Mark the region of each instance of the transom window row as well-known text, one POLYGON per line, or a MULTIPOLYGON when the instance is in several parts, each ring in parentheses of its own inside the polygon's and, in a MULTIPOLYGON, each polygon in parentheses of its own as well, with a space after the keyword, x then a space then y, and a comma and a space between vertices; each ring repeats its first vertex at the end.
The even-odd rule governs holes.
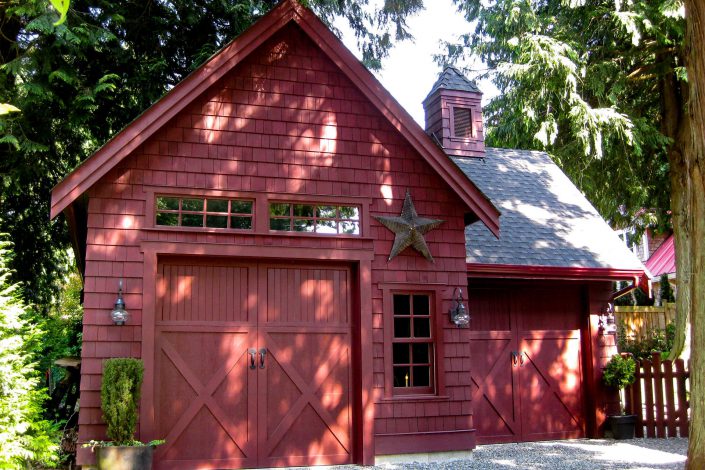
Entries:
MULTIPOLYGON (((254 201, 246 199, 206 198, 167 196, 157 196, 156 201, 156 225, 168 227, 193 227, 244 230, 252 230, 254 226, 254 201)), ((274 202, 269 204, 269 230, 280 232, 298 232, 331 235, 341 234, 350 235, 359 235, 361 230, 360 225, 360 207, 347 205, 274 202)))

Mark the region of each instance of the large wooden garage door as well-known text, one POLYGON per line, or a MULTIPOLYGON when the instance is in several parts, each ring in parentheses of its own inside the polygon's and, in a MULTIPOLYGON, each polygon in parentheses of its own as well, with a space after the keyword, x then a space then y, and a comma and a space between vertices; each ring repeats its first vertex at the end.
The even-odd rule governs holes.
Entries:
POLYGON ((351 358, 350 343, 351 287, 350 271, 345 267, 217 263, 177 260, 160 263, 158 283, 155 394, 157 432, 167 440, 155 456, 158 468, 230 468, 351 463, 351 358))
POLYGON ((485 286, 470 288, 471 334, 471 377, 473 389, 473 416, 479 443, 516 442, 583 437, 585 432, 583 403, 580 324, 581 313, 580 291, 578 286, 564 286, 559 289, 508 285, 500 287, 485 286))

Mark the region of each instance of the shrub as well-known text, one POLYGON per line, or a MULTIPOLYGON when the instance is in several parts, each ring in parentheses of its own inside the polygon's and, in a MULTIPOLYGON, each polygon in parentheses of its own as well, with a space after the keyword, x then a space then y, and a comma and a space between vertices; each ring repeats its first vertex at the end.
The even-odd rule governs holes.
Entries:
POLYGON ((672 321, 666 327, 665 331, 660 329, 653 329, 647 332, 646 337, 641 339, 631 339, 627 337, 625 324, 621 323, 618 327, 618 348, 620 352, 632 354, 635 359, 639 361, 651 358, 652 352, 661 352, 663 356, 667 356, 673 345, 675 334, 675 325, 672 321))
POLYGON ((661 304, 669 302, 675 302, 675 296, 672 288, 669 281, 668 277, 669 276, 665 273, 661 275, 659 282, 660 284, 660 294, 661 304))
POLYGON ((10 244, 0 241, 0 468, 29 468, 32 462, 40 462, 44 465, 55 465, 58 446, 58 431, 56 427, 42 418, 42 407, 46 399, 46 391, 38 387, 40 378, 35 368, 36 353, 42 341, 44 333, 35 327, 27 320, 31 312, 21 299, 19 286, 9 282, 10 271, 6 268, 10 252, 10 244))
POLYGON ((608 386, 621 390, 634 383, 635 379, 636 361, 630 356, 623 357, 621 354, 615 354, 607 364, 603 372, 603 381, 608 386))
POLYGON ((101 391, 101 405, 105 422, 107 426, 107 435, 118 445, 130 445, 134 443, 134 437, 138 415, 137 411, 143 375, 143 364, 141 360, 129 358, 114 358, 105 361, 101 391))

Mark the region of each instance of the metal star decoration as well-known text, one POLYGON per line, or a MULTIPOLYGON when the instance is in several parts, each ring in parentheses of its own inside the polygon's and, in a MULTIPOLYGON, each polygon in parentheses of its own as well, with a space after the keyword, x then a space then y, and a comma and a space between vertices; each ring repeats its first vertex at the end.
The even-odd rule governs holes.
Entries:
POLYGON ((393 246, 388 259, 390 261, 404 250, 410 246, 420 253, 429 261, 434 262, 433 258, 431 254, 424 238, 425 234, 442 224, 444 220, 431 219, 418 216, 412 201, 409 191, 407 190, 403 206, 401 215, 397 217, 373 216, 381 223, 391 231, 395 233, 395 238, 393 246))

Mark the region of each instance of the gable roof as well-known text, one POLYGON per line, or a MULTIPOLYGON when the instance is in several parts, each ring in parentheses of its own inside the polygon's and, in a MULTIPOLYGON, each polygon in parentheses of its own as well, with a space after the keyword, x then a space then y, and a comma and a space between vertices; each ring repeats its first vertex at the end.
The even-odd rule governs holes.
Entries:
POLYGON ((138 117, 58 184, 52 191, 51 218, 57 216, 128 155, 275 33, 291 22, 296 23, 311 39, 341 70, 419 153, 432 168, 488 228, 496 236, 499 232, 499 212, 473 182, 468 179, 431 140, 423 130, 374 77, 311 11, 294 0, 283 0, 280 4, 192 73, 138 117))
POLYGON ((660 276, 663 274, 670 274, 676 272, 676 260, 673 234, 666 239, 645 263, 646 266, 653 276, 660 276))
POLYGON ((437 91, 437 90, 444 89, 456 91, 463 91, 477 93, 481 93, 475 82, 470 80, 455 68, 451 66, 447 66, 443 71, 424 100, 425 101, 437 91))
POLYGON ((500 219, 502 235, 498 240, 483 227, 475 225, 466 228, 467 263, 472 264, 534 267, 571 268, 576 272, 587 269, 607 273, 621 272, 636 275, 644 272, 644 266, 619 238, 583 195, 545 152, 486 148, 486 158, 453 157, 456 163, 483 191, 502 212, 500 219))

